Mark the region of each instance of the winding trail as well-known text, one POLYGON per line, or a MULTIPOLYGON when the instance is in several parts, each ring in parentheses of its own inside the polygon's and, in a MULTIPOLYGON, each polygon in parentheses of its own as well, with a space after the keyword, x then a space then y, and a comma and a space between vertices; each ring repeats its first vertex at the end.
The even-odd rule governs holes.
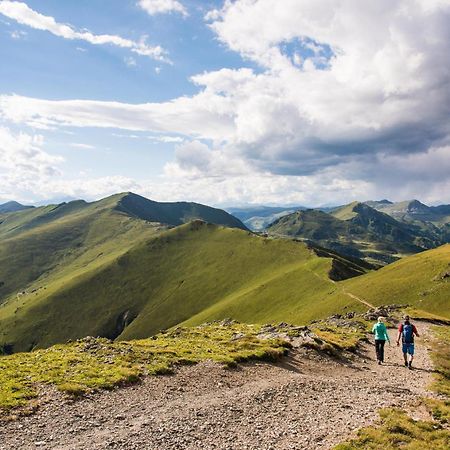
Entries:
MULTIPOLYGON (((53 390, 46 391, 46 401, 36 414, 0 426, 0 450, 18 449, 91 450, 106 449, 142 450, 181 449, 309 449, 327 449, 347 438, 357 429, 377 421, 379 408, 391 406, 406 408, 421 417, 422 411, 414 406, 419 397, 430 395, 425 389, 431 380, 432 365, 427 350, 430 337, 427 324, 416 323, 422 337, 417 340, 416 369, 411 371, 403 366, 400 350, 394 345, 386 347, 386 364, 379 367, 375 362, 373 345, 366 344, 360 353, 343 362, 323 357, 314 351, 302 348, 294 349, 289 356, 278 364, 259 363, 242 365, 238 369, 230 370, 210 362, 180 369, 172 376, 149 377, 140 384, 108 392, 103 392, 72 403, 53 390)), ((391 330, 391 339, 395 344, 395 330, 391 330)))

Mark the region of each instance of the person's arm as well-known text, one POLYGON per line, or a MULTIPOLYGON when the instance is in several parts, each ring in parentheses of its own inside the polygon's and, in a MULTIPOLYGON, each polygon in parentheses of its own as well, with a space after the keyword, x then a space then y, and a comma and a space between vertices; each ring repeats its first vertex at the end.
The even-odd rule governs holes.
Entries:
POLYGON ((390 344, 390 339, 387 328, 388 327, 384 326, 384 331, 386 339, 390 344))
POLYGON ((420 336, 418 332, 416 327, 415 326, 414 324, 413 327, 413 332, 417 337, 421 337, 420 336))
POLYGON ((397 342, 397 346, 399 346, 400 339, 402 334, 402 328, 403 328, 402 324, 400 324, 398 330, 398 334, 396 344, 397 342))

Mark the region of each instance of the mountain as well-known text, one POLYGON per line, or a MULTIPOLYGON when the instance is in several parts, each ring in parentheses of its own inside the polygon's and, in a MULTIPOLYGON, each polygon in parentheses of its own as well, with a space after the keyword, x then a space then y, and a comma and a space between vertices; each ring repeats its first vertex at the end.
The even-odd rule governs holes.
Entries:
POLYGON ((306 209, 302 206, 294 207, 279 207, 253 206, 255 207, 241 208, 227 208, 227 211, 234 216, 238 218, 250 229, 254 231, 263 231, 266 227, 277 219, 298 210, 306 209))
POLYGON ((32 206, 26 206, 19 203, 15 201, 11 201, 3 204, 0 204, 0 214, 2 214, 20 211, 25 209, 29 209, 34 207, 32 206))
POLYGON ((81 200, 29 209, 5 215, 0 225, 0 304, 8 296, 38 288, 54 279, 59 279, 96 269, 126 251, 137 242, 163 230, 196 218, 227 226, 247 229, 240 221, 224 211, 193 203, 158 203, 130 193, 113 195, 97 202, 89 203, 81 200), (39 280, 39 286, 30 285, 39 280))
POLYGON ((227 317, 253 323, 288 320, 297 323, 305 323, 319 317, 325 317, 356 302, 350 297, 330 302, 330 296, 337 287, 329 274, 350 270, 354 274, 366 273, 365 268, 341 258, 336 263, 333 257, 320 257, 303 243, 282 239, 267 239, 237 228, 227 228, 199 221, 195 221, 157 234, 154 229, 138 228, 138 234, 155 234, 144 239, 134 239, 133 245, 121 243, 120 250, 112 251, 98 263, 87 261, 85 266, 76 261, 61 269, 56 276, 43 277, 32 284, 24 295, 8 297, 0 310, 0 345, 7 345, 15 351, 27 350, 90 335, 119 339, 142 338, 178 324, 190 325, 227 317))
POLYGON ((137 218, 153 222, 157 222, 175 226, 183 224, 196 219, 200 219, 210 223, 227 226, 233 228, 240 228, 247 231, 247 227, 237 218, 223 210, 196 203, 178 202, 163 203, 149 200, 143 197, 128 192, 126 195, 118 194, 117 210, 137 218))
POLYGON ((394 203, 386 199, 382 199, 384 200, 374 201, 369 201, 363 202, 366 204, 371 207, 376 209, 381 208, 384 206, 391 205, 394 203))
POLYGON ((268 233, 279 236, 293 237, 315 242, 324 247, 339 252, 344 255, 363 259, 373 264, 382 265, 389 263, 403 256, 413 254, 443 244, 437 237, 423 232, 421 228, 400 222, 388 215, 378 211, 364 203, 354 202, 354 203, 333 209, 330 213, 315 210, 299 211, 278 219, 267 228, 268 233))
POLYGON ((411 200, 394 203, 384 200, 382 201, 369 201, 365 203, 380 211, 385 213, 400 221, 411 222, 430 222, 436 225, 442 225, 450 222, 450 205, 428 206, 417 200, 411 200))

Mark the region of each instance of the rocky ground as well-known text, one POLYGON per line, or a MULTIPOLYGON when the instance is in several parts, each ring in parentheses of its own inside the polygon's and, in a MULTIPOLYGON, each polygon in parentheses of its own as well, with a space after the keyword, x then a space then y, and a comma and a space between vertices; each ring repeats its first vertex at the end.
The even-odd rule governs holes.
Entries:
POLYGON ((432 366, 427 351, 429 333, 425 324, 419 323, 418 327, 423 336, 416 341, 417 355, 414 371, 403 367, 400 349, 395 346, 394 330, 391 334, 392 346, 386 348, 386 363, 380 367, 375 363, 373 345, 366 344, 360 354, 341 361, 322 356, 313 350, 294 349, 289 356, 277 365, 265 363, 245 364, 236 369, 226 369, 216 364, 206 363, 179 369, 175 375, 146 378, 141 384, 108 392, 102 392, 77 401, 70 401, 52 390, 46 393, 47 400, 34 415, 2 424, 0 428, 0 449, 150 449, 327 449, 348 437, 358 428, 375 422, 378 408, 389 406, 407 407, 418 419, 426 412, 414 406, 420 396, 429 395, 425 390, 431 379, 432 366))

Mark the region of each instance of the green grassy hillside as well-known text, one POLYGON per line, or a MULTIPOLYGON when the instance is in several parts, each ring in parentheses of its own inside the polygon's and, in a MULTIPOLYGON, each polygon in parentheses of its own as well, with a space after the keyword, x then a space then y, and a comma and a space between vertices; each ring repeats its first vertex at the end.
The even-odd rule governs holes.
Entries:
POLYGON ((295 237, 315 242, 322 246, 352 257, 363 259, 371 263, 381 265, 392 262, 401 257, 413 254, 443 244, 439 236, 414 225, 400 222, 386 214, 380 212, 363 203, 354 202, 336 209, 329 213, 316 210, 299 211, 281 218, 274 222, 268 229, 269 233, 281 236, 295 237))
POLYGON ((130 248, 136 241, 150 236, 159 230, 160 226, 131 218, 115 211, 107 205, 89 205, 85 203, 74 202, 67 204, 37 208, 10 215, 0 226, 0 304, 11 296, 33 296, 37 290, 44 289, 54 280, 75 274, 80 271, 89 271, 130 248))
POLYGON ((369 273, 361 277, 351 279, 340 283, 346 290, 375 305, 394 304, 411 305, 412 308, 422 310, 440 316, 450 318, 450 244, 438 248, 414 255, 389 265, 375 272, 369 273))
POLYGON ((164 224, 175 226, 195 218, 199 218, 214 223, 245 229, 244 225, 238 220, 224 211, 193 203, 162 203, 154 202, 134 194, 126 193, 112 196, 96 202, 88 203, 82 200, 30 209, 4 215, 0 223, 0 304, 10 295, 27 295, 45 287, 53 280, 62 279, 95 269, 128 250, 139 241, 167 228, 164 224))
POLYGON ((331 296, 337 289, 336 284, 327 276, 332 267, 332 259, 319 257, 302 243, 285 240, 264 239, 243 230, 224 228, 197 221, 179 227, 139 243, 122 255, 91 271, 66 274, 32 295, 17 299, 12 297, 0 310, 0 344, 12 345, 14 351, 26 350, 89 335, 123 339, 143 338, 169 327, 182 323, 191 325, 225 317, 254 323, 288 320, 295 323, 306 323, 311 320, 329 315, 346 307, 361 308, 358 302, 345 295, 331 296))

